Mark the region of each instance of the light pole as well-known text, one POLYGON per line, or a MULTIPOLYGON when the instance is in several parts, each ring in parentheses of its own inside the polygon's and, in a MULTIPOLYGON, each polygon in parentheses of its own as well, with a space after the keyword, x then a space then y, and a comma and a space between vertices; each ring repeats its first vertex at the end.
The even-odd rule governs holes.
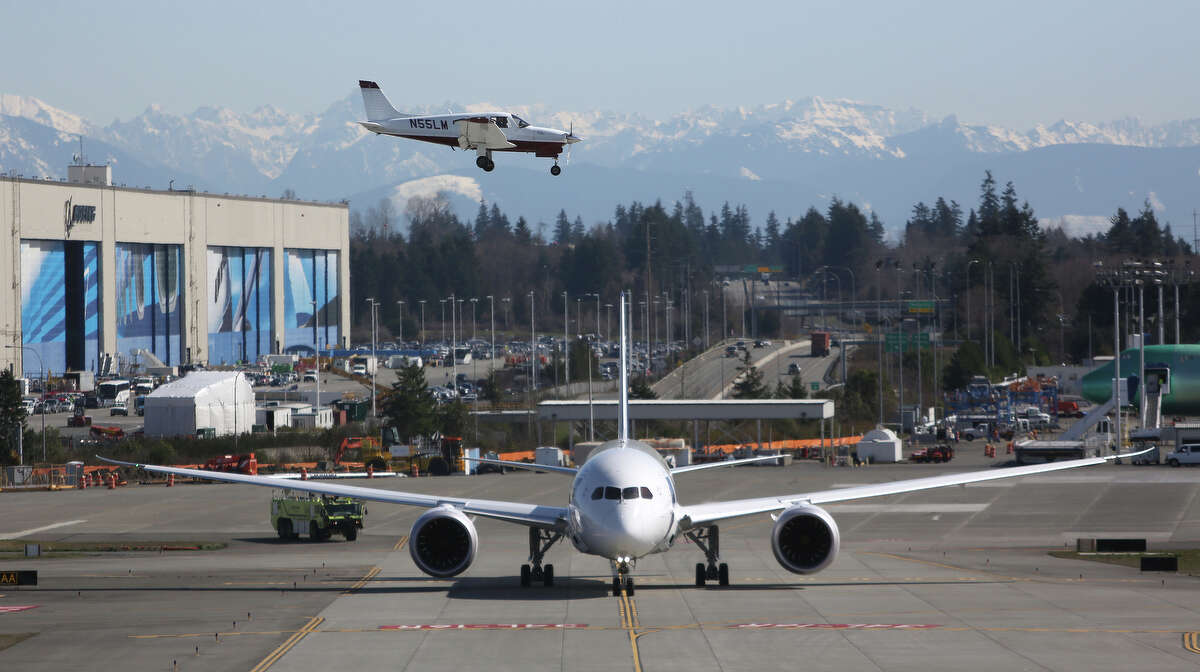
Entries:
POLYGON ((319 314, 317 310, 317 300, 312 301, 315 326, 317 335, 315 340, 316 362, 316 418, 319 422, 321 405, 320 387, 321 373, 320 350, 320 333, 319 314))
POLYGON ((569 348, 569 309, 568 294, 565 290, 562 294, 564 301, 564 342, 563 346, 564 372, 564 384, 569 386, 569 358, 568 354, 569 348))
POLYGON ((531 389, 530 394, 531 404, 533 399, 533 393, 537 388, 537 371, 538 357, 534 311, 535 291, 529 291, 530 303, 531 343, 531 374, 530 381, 531 389))
MULTIPOLYGON (((613 304, 608 304, 604 304, 605 310, 605 339, 607 342, 611 342, 611 315, 613 304)), ((1178 296, 1178 290, 1176 287, 1176 296, 1178 296)), ((1176 331, 1178 335, 1178 327, 1176 331)), ((1175 302, 1178 306, 1178 301, 1175 302)))
POLYGON ((455 315, 456 297, 453 293, 449 298, 451 310, 451 341, 450 354, 452 366, 452 387, 456 398, 458 397, 457 378, 457 352, 456 354, 455 315))
POLYGON ((446 340, 445 335, 445 309, 446 299, 439 299, 439 303, 441 304, 441 340, 444 345, 446 340))
POLYGON ((491 328, 491 343, 489 357, 489 371, 494 370, 494 361, 490 361, 495 359, 495 336, 494 301, 493 295, 489 295, 486 297, 489 301, 489 313, 491 328))
POLYGON ((401 345, 403 345, 404 338, 403 337, 403 310, 404 300, 399 300, 396 302, 399 306, 400 321, 399 336, 399 340, 401 345))
POLYGON ((701 290, 704 297, 704 321, 705 325, 704 336, 704 348, 706 352, 709 347, 709 300, 708 296, 709 294, 708 290, 701 290))
POLYGON ((476 337, 477 317, 477 306, 478 298, 473 297, 469 300, 472 304, 472 341, 474 341, 476 337))
POLYGON ((425 308, 426 300, 419 300, 418 302, 420 305, 421 319, 420 336, 418 340, 420 344, 423 348, 424 344, 425 320, 425 308))
MULTIPOLYGON (((39 377, 41 380, 43 406, 41 414, 42 433, 43 463, 47 458, 46 444, 45 411, 46 382, 44 366, 38 350, 25 345, 10 345, 5 346, 8 348, 21 350, 22 354, 27 350, 35 354, 39 362, 39 377)), ((19 464, 23 464, 23 441, 18 442, 19 448, 19 464)), ((24 369, 23 363, 22 361, 22 369, 24 369)))
POLYGON ((970 266, 976 263, 980 263, 978 259, 972 259, 967 262, 965 273, 965 283, 964 290, 966 294, 967 302, 966 337, 967 342, 971 340, 971 305, 970 266))
POLYGON ((596 336, 598 340, 600 336, 600 317, 601 299, 599 291, 598 291, 593 294, 596 299, 596 336))
POLYGON ((376 351, 376 327, 378 307, 380 304, 372 297, 368 297, 367 301, 370 306, 371 316, 371 331, 372 353, 373 366, 371 372, 372 390, 371 394, 372 404, 372 416, 377 418, 376 395, 376 374, 378 362, 376 351))

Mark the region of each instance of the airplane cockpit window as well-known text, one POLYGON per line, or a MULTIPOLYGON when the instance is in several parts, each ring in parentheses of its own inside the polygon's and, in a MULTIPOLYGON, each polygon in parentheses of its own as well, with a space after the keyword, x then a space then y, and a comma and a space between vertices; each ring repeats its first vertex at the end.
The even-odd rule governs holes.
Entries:
POLYGON ((598 500, 603 498, 605 488, 601 486, 596 488, 593 492, 591 496, 591 500, 598 500))
POLYGON ((652 499, 653 495, 649 488, 643 486, 640 489, 642 499, 652 499))
POLYGON ((619 500, 621 496, 621 489, 611 486, 607 486, 609 487, 605 487, 605 499, 612 500, 619 500))
POLYGON ((639 488, 635 486, 623 488, 622 495, 622 499, 626 500, 633 499, 637 499, 639 496, 639 488))
POLYGON ((497 126, 501 128, 508 128, 508 118, 504 116, 497 116, 492 118, 497 126))
POLYGON ((513 114, 513 118, 516 122, 518 128, 524 128, 530 125, 530 124, 518 116, 514 115, 513 114))

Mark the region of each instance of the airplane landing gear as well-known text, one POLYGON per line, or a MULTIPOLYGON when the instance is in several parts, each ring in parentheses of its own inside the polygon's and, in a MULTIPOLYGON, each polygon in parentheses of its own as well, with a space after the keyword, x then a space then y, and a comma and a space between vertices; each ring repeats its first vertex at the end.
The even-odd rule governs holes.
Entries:
POLYGON ((710 526, 687 531, 685 535, 699 547, 705 554, 707 563, 697 563, 695 567, 695 582, 697 587, 703 587, 708 580, 716 580, 720 586, 729 586, 729 569, 727 563, 719 563, 719 530, 717 525, 710 526))
POLYGON ((561 533, 533 528, 529 528, 530 564, 522 564, 520 571, 520 582, 522 587, 529 587, 533 581, 541 581, 547 588, 554 585, 554 569, 552 564, 541 565, 546 552, 563 536, 561 533))
POLYGON ((612 561, 613 572, 612 585, 612 594, 615 598, 620 596, 622 587, 624 587, 626 594, 630 596, 634 594, 635 587, 633 578, 628 575, 631 569, 631 561, 627 558, 612 561))
POLYGON ((554 176, 560 175, 562 171, 560 166, 556 162, 550 169, 550 173, 554 176))
POLYGON ((489 156, 478 156, 476 162, 477 166, 486 172, 491 172, 495 166, 494 162, 489 156))

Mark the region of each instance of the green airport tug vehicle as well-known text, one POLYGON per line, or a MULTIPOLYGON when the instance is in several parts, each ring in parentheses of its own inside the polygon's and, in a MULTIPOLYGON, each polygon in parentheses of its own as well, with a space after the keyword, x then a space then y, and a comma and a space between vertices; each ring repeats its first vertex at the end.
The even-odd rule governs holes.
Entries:
POLYGON ((343 535, 347 541, 355 541, 361 528, 366 511, 362 502, 351 498, 315 495, 307 493, 295 494, 290 491, 274 494, 271 503, 271 522, 281 540, 297 539, 302 531, 307 531, 309 541, 326 541, 336 532, 343 535))

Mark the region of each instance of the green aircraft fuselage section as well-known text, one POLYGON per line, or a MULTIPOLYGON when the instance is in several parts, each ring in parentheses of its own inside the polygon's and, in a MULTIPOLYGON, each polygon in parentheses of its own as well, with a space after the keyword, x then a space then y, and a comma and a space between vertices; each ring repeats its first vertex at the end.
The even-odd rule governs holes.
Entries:
MULTIPOLYGON (((1155 370, 1165 366, 1170 372, 1170 392, 1162 396, 1162 412, 1166 414, 1189 415, 1200 415, 1200 345, 1189 344, 1185 345, 1158 345, 1145 347, 1145 363, 1147 371, 1153 374, 1155 370)), ((1105 403, 1111 396, 1115 365, 1110 361, 1084 375, 1082 382, 1082 396, 1094 403, 1105 403)), ((1141 379, 1139 372, 1139 349, 1131 348, 1122 352, 1120 363, 1122 377, 1137 376, 1141 379)))

